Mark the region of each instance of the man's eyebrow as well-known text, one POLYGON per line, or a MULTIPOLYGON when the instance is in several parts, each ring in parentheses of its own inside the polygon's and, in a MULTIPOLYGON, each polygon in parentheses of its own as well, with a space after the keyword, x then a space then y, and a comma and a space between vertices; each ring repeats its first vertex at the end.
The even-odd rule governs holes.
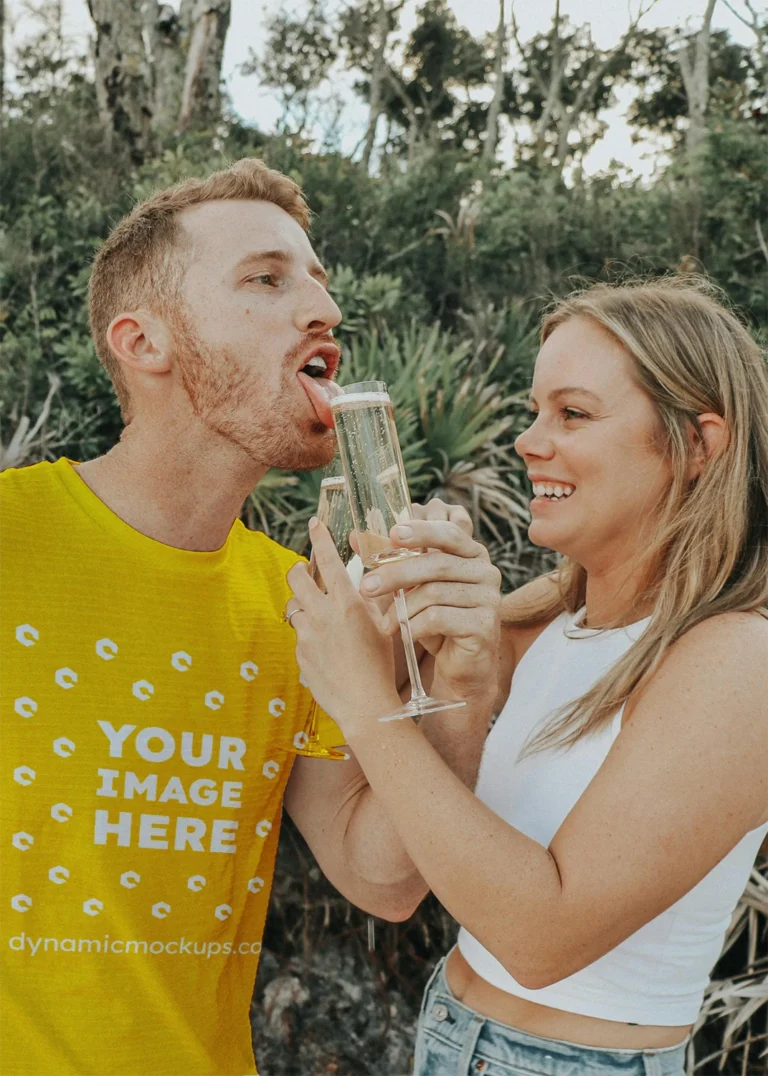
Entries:
MULTIPOLYGON (((236 274, 253 263, 269 261, 288 266, 294 262, 293 256, 284 250, 276 249, 275 250, 255 251, 250 252, 240 259, 234 270, 236 274)), ((318 278, 326 288, 329 282, 327 274, 319 261, 313 260, 308 267, 310 274, 318 278)))
MULTIPOLYGON (((586 395, 598 403, 603 402, 599 396, 587 388, 580 386, 566 386, 551 391, 548 395, 548 399, 551 403, 565 395, 577 394, 586 395)), ((532 391, 529 397, 530 402, 534 400, 532 391)))

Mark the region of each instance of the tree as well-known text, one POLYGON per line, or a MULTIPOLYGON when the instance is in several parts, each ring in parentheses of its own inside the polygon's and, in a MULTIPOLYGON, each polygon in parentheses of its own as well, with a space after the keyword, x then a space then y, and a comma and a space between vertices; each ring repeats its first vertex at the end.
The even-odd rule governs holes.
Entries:
MULTIPOLYGON (((691 37, 678 30, 654 30, 644 34, 637 42, 634 81, 638 91, 628 113, 629 122, 637 127, 672 136, 676 143, 685 143, 688 120, 688 101, 678 56, 682 48, 691 47, 691 37)), ((760 72, 760 58, 747 47, 731 40, 726 30, 710 32, 709 43, 709 95, 707 109, 710 117, 717 117, 717 122, 728 120, 761 123, 765 120, 764 96, 759 84, 760 72)))
POLYGON ((494 67, 494 89, 493 96, 489 109, 482 156, 483 163, 486 167, 490 166, 494 159, 498 140, 498 123, 505 89, 504 64, 506 45, 505 0, 499 0, 499 21, 496 33, 494 67))
POLYGON ((220 117, 220 80, 224 45, 230 18, 231 0, 182 0, 178 15, 170 5, 151 0, 87 0, 96 31, 94 61, 99 108, 108 149, 116 139, 127 146, 132 161, 139 165, 150 156, 153 142, 161 144, 171 131, 181 133, 190 128, 211 130, 220 117))
POLYGON ((535 37, 526 47, 521 41, 513 7, 511 19, 512 32, 528 78, 530 110, 534 133, 534 157, 538 165, 543 164, 551 131, 555 135, 550 151, 551 160, 560 175, 570 154, 570 133, 583 127, 585 119, 594 118, 601 107, 608 103, 612 86, 627 75, 631 67, 630 46, 638 35, 640 22, 658 0, 647 0, 639 8, 619 42, 611 49, 604 51, 597 48, 586 26, 570 31, 567 19, 561 15, 560 0, 556 0, 551 30, 548 35, 535 37))
POLYGON ((309 123, 312 96, 324 81, 335 58, 334 45, 323 0, 310 0, 305 13, 299 16, 284 8, 267 20, 267 41, 263 56, 260 60, 251 49, 242 70, 244 74, 258 74, 263 85, 275 89, 282 103, 281 130, 299 135, 303 134, 309 123))
POLYGON ((728 0, 723 0, 727 8, 746 26, 754 32, 756 39, 756 49, 760 60, 759 67, 760 80, 763 91, 768 93, 768 10, 761 13, 756 10, 750 0, 742 0, 749 15, 749 19, 728 0))
POLYGON ((4 83, 5 61, 5 17, 4 0, 0 0, 0 109, 2 109, 4 97, 4 83))
POLYGON ((169 4, 160 4, 155 0, 148 0, 145 4, 145 27, 153 62, 152 67, 153 94, 152 103, 152 129, 162 142, 168 134, 176 129, 184 81, 184 41, 188 39, 192 0, 183 0, 179 13, 169 4))
POLYGON ((96 28, 94 55, 97 96, 108 151, 112 149, 113 140, 116 136, 126 145, 133 163, 141 164, 148 155, 150 149, 151 91, 151 77, 143 36, 144 22, 141 0, 88 0, 88 8, 96 28))
POLYGON ((709 69, 710 65, 710 38, 712 17, 717 0, 707 0, 701 27, 695 37, 679 50, 678 57, 687 99, 689 120, 686 138, 687 151, 690 159, 695 159, 707 135, 707 110, 710 93, 709 69))
POLYGON ((339 28, 339 41, 345 49, 349 63, 363 72, 367 79, 355 87, 369 101, 369 114, 361 162, 366 171, 370 171, 371 159, 375 144, 378 122, 384 110, 386 97, 392 90, 388 82, 388 69, 387 50, 392 34, 397 28, 399 15, 405 0, 398 0, 393 4, 383 0, 367 0, 363 4, 348 7, 342 16, 339 28))
POLYGON ((446 0, 428 0, 417 12, 418 20, 406 44, 403 64, 399 72, 391 64, 387 69, 387 79, 392 91, 386 105, 387 116, 406 133, 407 161, 412 162, 418 145, 439 145, 475 149, 485 128, 486 107, 473 98, 473 91, 485 85, 487 74, 491 64, 483 44, 457 23, 455 16, 446 0))
POLYGON ((196 0, 191 13, 189 39, 178 120, 178 128, 181 133, 193 125, 205 129, 211 128, 220 117, 220 92, 221 70, 226 35, 230 22, 231 0, 196 0))

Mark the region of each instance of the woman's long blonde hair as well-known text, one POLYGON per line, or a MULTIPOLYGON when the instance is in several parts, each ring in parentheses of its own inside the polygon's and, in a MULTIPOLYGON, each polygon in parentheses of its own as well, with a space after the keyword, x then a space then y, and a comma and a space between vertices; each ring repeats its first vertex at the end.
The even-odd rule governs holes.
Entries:
MULTIPOLYGON (((655 406, 661 430, 661 448, 671 463, 673 478, 660 509, 653 544, 642 554, 646 583, 635 604, 652 600, 653 612, 649 627, 614 666, 587 693, 558 713, 531 742, 528 751, 569 744, 605 725, 630 696, 652 676, 670 645, 692 627, 711 616, 732 611, 756 611, 768 617, 768 370, 763 354, 741 322, 712 296, 716 289, 703 280, 672 279, 649 283, 592 286, 558 303, 542 322, 541 343, 569 317, 589 318, 611 334, 632 357, 637 381, 655 406), (697 415, 707 412, 723 416, 730 437, 725 449, 707 460, 697 480, 688 480, 689 466, 700 439, 697 415)), ((547 622, 563 611, 574 613, 585 604, 587 574, 583 567, 565 557, 551 577, 557 584, 548 595, 525 608, 511 623, 524 626, 547 622)))

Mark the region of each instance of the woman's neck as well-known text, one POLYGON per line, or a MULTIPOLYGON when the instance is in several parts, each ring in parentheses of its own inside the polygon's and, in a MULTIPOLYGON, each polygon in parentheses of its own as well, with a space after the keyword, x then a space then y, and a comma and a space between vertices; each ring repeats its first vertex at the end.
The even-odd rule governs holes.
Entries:
POLYGON ((648 586, 646 573, 639 571, 628 571, 625 563, 606 570, 586 571, 585 615, 583 619, 583 626, 595 629, 624 626, 634 623, 651 615, 655 606, 656 597, 653 588, 648 586))

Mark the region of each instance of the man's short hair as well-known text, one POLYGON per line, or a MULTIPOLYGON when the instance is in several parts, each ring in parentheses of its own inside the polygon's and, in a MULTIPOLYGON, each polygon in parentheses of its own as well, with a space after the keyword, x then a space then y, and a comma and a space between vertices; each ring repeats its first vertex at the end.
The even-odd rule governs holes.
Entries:
POLYGON ((96 255, 89 284, 89 313, 90 329, 98 356, 113 382, 124 417, 130 412, 130 398, 121 366, 110 350, 106 336, 109 325, 119 313, 143 306, 172 319, 179 302, 184 269, 178 254, 182 248, 182 232, 178 217, 180 212, 192 206, 215 200, 246 200, 271 202, 284 210, 307 232, 309 226, 310 212, 298 185, 291 179, 254 158, 244 158, 204 179, 191 178, 156 193, 136 206, 112 231, 96 255))

